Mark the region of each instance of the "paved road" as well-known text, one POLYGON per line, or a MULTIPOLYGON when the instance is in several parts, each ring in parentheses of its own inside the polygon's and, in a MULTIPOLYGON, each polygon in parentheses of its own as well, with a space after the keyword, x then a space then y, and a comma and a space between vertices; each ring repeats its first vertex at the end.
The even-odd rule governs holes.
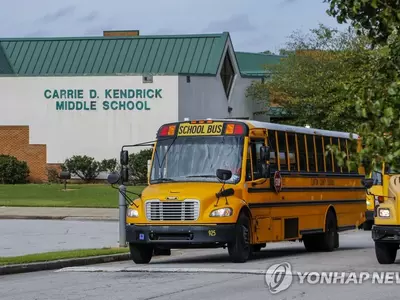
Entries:
POLYGON ((15 256, 33 253, 73 249, 84 248, 98 248, 110 246, 117 247, 119 234, 118 231, 118 222, 112 221, 76 221, 54 220, 0 220, 0 230, 1 234, 0 251, 0 256, 15 256))
POLYGON ((268 290, 263 273, 272 264, 284 262, 291 263, 294 271, 342 271, 347 272, 397 271, 400 264, 385 266, 377 264, 369 232, 359 231, 341 235, 341 248, 335 252, 313 254, 305 252, 303 245, 299 243, 279 243, 269 245, 252 260, 244 264, 234 264, 230 262, 226 250, 204 250, 174 251, 173 256, 156 258, 148 265, 135 265, 131 262, 122 262, 83 267, 70 268, 49 272, 43 272, 5 276, 0 279, 0 299, 5 300, 47 300, 74 300, 83 299, 87 300, 152 299, 179 299, 183 300, 224 299, 235 300, 252 299, 316 299, 365 300, 394 299, 398 297, 399 284, 389 285, 379 285, 366 282, 360 285, 353 284, 343 285, 321 285, 299 284, 299 277, 291 277, 294 283, 286 290, 274 295, 268 290))

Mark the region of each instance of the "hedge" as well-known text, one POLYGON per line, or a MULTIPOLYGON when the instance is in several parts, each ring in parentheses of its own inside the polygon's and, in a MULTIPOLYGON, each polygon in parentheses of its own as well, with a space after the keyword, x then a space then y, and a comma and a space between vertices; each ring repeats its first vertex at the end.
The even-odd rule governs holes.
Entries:
MULTIPOLYGON (((85 182, 94 182, 101 172, 111 173, 120 171, 120 165, 117 159, 104 159, 101 161, 97 161, 92 157, 85 155, 75 155, 65 160, 65 162, 61 165, 61 169, 65 171, 69 171, 72 176, 76 176, 85 182)), ((131 153, 129 156, 129 163, 128 167, 130 172, 130 181, 134 184, 146 184, 148 175, 147 168, 147 162, 151 159, 152 149, 146 149, 136 153, 131 153)), ((54 172, 54 170, 49 170, 48 177, 49 175, 49 181, 58 182, 58 176, 54 172)))
POLYGON ((29 167, 25 161, 19 161, 16 157, 9 155, 0 155, 0 184, 23 184, 28 182, 28 177, 30 173, 29 167))

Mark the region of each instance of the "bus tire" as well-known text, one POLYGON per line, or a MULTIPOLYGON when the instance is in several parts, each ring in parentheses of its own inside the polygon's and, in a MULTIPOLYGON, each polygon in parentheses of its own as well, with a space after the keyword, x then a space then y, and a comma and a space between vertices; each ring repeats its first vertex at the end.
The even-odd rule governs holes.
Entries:
POLYGON ((228 252, 232 262, 237 263, 242 263, 246 262, 249 258, 251 254, 251 247, 250 240, 251 242, 250 235, 251 237, 250 229, 251 231, 250 221, 249 217, 244 213, 242 212, 239 217, 236 224, 235 229, 235 241, 228 244, 228 252))
POLYGON ((395 262, 398 248, 398 245, 396 244, 380 242, 375 242, 375 251, 376 257, 379 263, 382 264, 392 264, 395 262))
POLYGON ((374 223, 373 221, 365 221, 363 224, 363 230, 365 231, 369 231, 371 230, 374 223))
POLYGON ((325 231, 323 234, 321 241, 321 250, 328 252, 332 251, 339 245, 339 241, 337 229, 337 222, 336 217, 333 211, 329 210, 326 217, 325 227, 325 231))
POLYGON ((153 248, 151 245, 141 244, 137 244, 129 243, 130 252, 131 256, 132 259, 135 264, 146 264, 150 262, 152 258, 153 254, 153 248))
POLYGON ((302 239, 306 250, 309 252, 315 252, 320 250, 321 239, 321 235, 319 234, 307 234, 309 235, 304 235, 302 239))

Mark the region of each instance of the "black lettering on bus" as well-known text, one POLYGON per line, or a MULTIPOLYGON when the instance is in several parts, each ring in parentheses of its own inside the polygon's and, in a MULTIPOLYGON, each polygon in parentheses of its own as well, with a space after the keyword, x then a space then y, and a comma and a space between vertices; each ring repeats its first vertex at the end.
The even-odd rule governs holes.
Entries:
POLYGON ((222 131, 222 125, 210 125, 207 130, 207 133, 220 134, 222 131))

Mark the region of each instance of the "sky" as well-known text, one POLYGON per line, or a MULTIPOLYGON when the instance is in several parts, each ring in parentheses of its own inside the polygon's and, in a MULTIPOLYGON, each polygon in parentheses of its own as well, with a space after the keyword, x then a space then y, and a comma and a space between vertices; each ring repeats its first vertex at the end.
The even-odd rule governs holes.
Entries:
POLYGON ((277 53, 285 44, 292 31, 299 30, 306 32, 315 27, 320 23, 343 30, 345 25, 338 24, 334 18, 327 15, 326 10, 329 5, 322 0, 203 0, 199 1, 191 0, 148 0, 144 1, 124 0, 65 0, 61 1, 49 0, 0 0, 1 7, 0 12, 0 38, 15 37, 90 36, 102 35, 103 30, 139 30, 141 35, 219 33, 226 31, 230 33, 235 51, 261 52, 267 50, 277 53))

